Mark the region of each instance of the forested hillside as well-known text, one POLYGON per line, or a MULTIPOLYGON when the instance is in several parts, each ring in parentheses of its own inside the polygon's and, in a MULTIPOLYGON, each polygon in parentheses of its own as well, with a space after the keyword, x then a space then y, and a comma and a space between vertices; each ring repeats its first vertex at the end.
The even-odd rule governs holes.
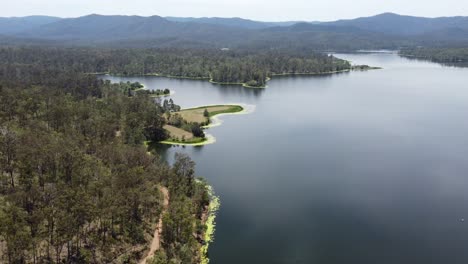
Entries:
POLYGON ((468 48, 410 48, 412 49, 407 48, 400 51, 400 55, 408 57, 429 60, 436 62, 453 64, 460 63, 468 63, 468 48))
POLYGON ((97 69, 89 66, 99 57, 85 60, 75 52, 68 56, 66 52, 35 50, 20 52, 2 50, 0 62, 0 263, 136 263, 144 256, 159 218, 164 218, 161 249, 157 251, 158 263, 199 263, 201 244, 195 235, 203 233, 204 227, 201 222, 201 216, 208 202, 208 196, 205 184, 194 179, 194 164, 187 156, 179 155, 173 167, 163 164, 157 155, 148 153, 143 143, 149 140, 156 141, 165 138, 163 108, 146 94, 129 95, 126 91, 126 84, 113 84, 83 72, 97 69), (161 191, 164 187, 170 194, 169 208, 162 210, 163 200, 161 191))
POLYGON ((274 22, 267 22, 255 21, 247 19, 239 18, 236 17, 234 18, 206 17, 199 18, 187 17, 163 17, 169 21, 182 22, 193 22, 205 24, 223 25, 225 26, 241 28, 250 29, 261 29, 270 27, 281 26, 290 26, 294 24, 298 23, 298 21, 274 22))
POLYGON ((374 32, 378 32, 393 35, 413 36, 453 28, 468 29, 468 17, 446 17, 432 18, 409 16, 401 15, 393 13, 385 13, 374 16, 347 20, 340 20, 333 22, 327 22, 322 24, 328 25, 354 27, 374 32))

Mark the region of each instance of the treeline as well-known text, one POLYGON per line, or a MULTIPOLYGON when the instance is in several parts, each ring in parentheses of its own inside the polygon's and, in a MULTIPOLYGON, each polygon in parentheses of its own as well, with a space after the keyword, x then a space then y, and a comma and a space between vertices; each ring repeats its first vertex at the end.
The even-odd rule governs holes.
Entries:
POLYGON ((128 84, 113 84, 82 72, 93 72, 101 68, 98 64, 93 67, 91 63, 100 61, 97 51, 29 49, 1 49, 0 70, 0 263, 135 263, 142 257, 160 217, 164 218, 163 240, 162 247, 158 252, 158 263, 196 263, 200 257, 198 249, 200 245, 194 234, 202 232, 201 215, 208 202, 205 184, 194 180, 194 164, 187 156, 177 155, 175 164, 171 167, 164 163, 155 154, 149 155, 143 143, 147 141, 157 141, 165 138, 163 108, 146 94, 128 95, 128 84), (170 206, 164 214, 162 188, 170 189, 170 206), (98 57, 84 59, 85 54, 98 57))
POLYGON ((400 54, 403 56, 416 58, 428 60, 436 62, 453 64, 462 63, 468 63, 468 48, 407 48, 400 51, 400 54))
POLYGON ((328 55, 310 52, 286 51, 258 51, 254 52, 244 51, 208 50, 166 49, 113 49, 59 48, 21 48, 12 47, 0 49, 0 61, 16 64, 19 68, 24 64, 35 64, 39 63, 45 66, 44 71, 51 69, 61 69, 68 72, 91 73, 107 73, 119 75, 142 75, 155 74, 164 76, 209 79, 215 82, 224 83, 238 83, 257 87, 264 86, 268 78, 275 74, 313 73, 315 74, 332 72, 350 69, 350 63, 328 55))

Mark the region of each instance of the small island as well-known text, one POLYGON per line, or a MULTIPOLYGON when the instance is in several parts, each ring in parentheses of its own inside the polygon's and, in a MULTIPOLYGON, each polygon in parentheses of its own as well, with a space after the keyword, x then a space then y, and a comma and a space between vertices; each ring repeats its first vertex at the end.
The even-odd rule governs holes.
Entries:
POLYGON ((376 70, 383 69, 380 67, 375 67, 367 65, 353 65, 351 69, 354 71, 361 71, 376 70))
POLYGON ((159 97, 163 97, 171 95, 173 93, 168 88, 151 90, 147 89, 144 85, 139 82, 132 82, 128 81, 125 83, 126 82, 121 82, 120 84, 120 88, 124 93, 129 95, 130 96, 134 96, 137 94, 148 94, 149 96, 154 98, 159 97))
POLYGON ((150 97, 158 97, 167 96, 171 95, 171 91, 170 90, 166 88, 167 89, 161 90, 162 89, 150 90, 148 92, 149 95, 150 93, 150 97))
POLYGON ((163 144, 184 145, 201 145, 210 143, 210 137, 205 134, 204 129, 210 125, 212 117, 222 114, 232 114, 244 111, 244 107, 237 105, 219 105, 205 106, 181 110, 177 109, 177 106, 171 108, 171 100, 164 104, 171 110, 167 112, 165 116, 167 123, 163 128, 167 131, 168 136, 166 140, 159 142, 163 144))

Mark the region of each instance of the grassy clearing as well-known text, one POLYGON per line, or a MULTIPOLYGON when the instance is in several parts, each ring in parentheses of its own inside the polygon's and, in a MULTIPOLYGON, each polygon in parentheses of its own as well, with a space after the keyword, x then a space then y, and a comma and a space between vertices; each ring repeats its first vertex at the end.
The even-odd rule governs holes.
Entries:
POLYGON ((168 125, 165 125, 163 128, 170 133, 170 138, 164 141, 163 141, 159 143, 168 144, 198 144, 207 141, 207 139, 205 138, 194 137, 192 133, 176 127, 168 125))
POLYGON ((224 106, 228 108, 226 109, 219 110, 213 109, 209 109, 208 107, 209 117, 212 117, 219 114, 234 113, 240 112, 244 110, 244 108, 238 105, 227 105, 229 106, 224 106))
POLYGON ((179 128, 169 125, 165 125, 163 128, 169 132, 170 134, 171 139, 182 141, 182 139, 188 140, 192 140, 194 138, 192 133, 189 132, 179 128))
MULTIPOLYGON (((214 105, 212 106, 206 106, 188 109, 177 112, 186 122, 191 123, 197 123, 203 125, 206 129, 206 125, 210 123, 210 118, 220 114, 235 113, 241 112, 245 109, 238 105, 214 105), (205 116, 205 110, 208 111, 208 116, 205 116)), ((169 139, 159 142, 163 144, 184 145, 201 145, 214 143, 215 141, 214 137, 210 136, 206 138, 194 137, 192 133, 183 129, 170 125, 166 125, 162 128, 169 132, 169 139)))
POLYGON ((231 113, 235 113, 240 112, 244 110, 241 106, 235 105, 217 105, 213 106, 199 107, 195 108, 187 109, 178 112, 182 117, 184 119, 188 122, 197 123, 209 123, 209 118, 219 114, 231 113), (205 108, 208 112, 208 117, 204 116, 205 108))

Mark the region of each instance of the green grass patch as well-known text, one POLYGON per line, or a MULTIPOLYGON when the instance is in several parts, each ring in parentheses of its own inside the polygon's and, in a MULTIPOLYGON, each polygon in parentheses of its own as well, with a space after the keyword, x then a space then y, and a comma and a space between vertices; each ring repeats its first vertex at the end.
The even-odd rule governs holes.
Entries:
POLYGON ((184 141, 176 139, 168 139, 160 142, 158 143, 167 144, 195 144, 202 143, 207 141, 207 138, 203 138, 195 137, 184 141))
POLYGON ((206 125, 210 123, 210 118, 220 114, 238 113, 244 110, 241 106, 237 105, 212 105, 208 106, 204 106, 182 110, 182 111, 178 112, 182 117, 185 120, 190 123, 198 123, 202 125, 206 125), (205 110, 209 111, 208 112, 208 116, 205 116, 205 110))
POLYGON ((202 110, 206 109, 209 111, 211 117, 218 114, 227 113, 234 113, 243 111, 244 109, 242 106, 238 105, 210 105, 208 106, 203 106, 192 108, 184 109, 180 111, 184 111, 197 110, 203 109, 202 110), (210 108, 215 108, 217 107, 229 107, 229 109, 221 111, 214 111, 210 112, 210 108), (211 114, 214 113, 216 114, 211 114))
POLYGON ((209 117, 212 117, 216 115, 230 113, 236 113, 241 112, 245 109, 244 108, 238 105, 230 105, 229 108, 230 109, 218 111, 209 111, 209 107, 208 109, 209 117))

